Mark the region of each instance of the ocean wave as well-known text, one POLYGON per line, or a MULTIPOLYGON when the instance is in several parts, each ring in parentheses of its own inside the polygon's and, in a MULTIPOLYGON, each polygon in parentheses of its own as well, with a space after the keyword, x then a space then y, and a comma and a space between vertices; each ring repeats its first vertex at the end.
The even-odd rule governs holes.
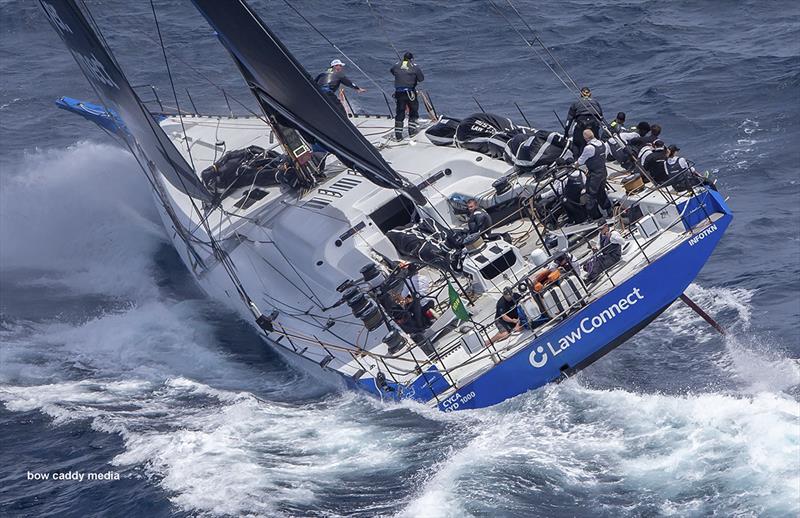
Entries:
POLYGON ((64 286, 79 293, 148 298, 154 293, 141 293, 141 273, 152 267, 153 255, 166 239, 144 179, 132 157, 116 146, 83 142, 64 150, 39 151, 25 155, 17 169, 4 177, 0 196, 0 267, 4 270, 31 269, 47 273, 29 282, 64 286))
POLYGON ((795 400, 787 395, 763 392, 749 396, 715 393, 678 396, 633 393, 625 390, 592 390, 574 381, 514 399, 493 410, 473 412, 464 417, 474 435, 461 442, 453 439, 454 449, 419 485, 418 493, 399 516, 483 516, 498 508, 513 516, 576 514, 599 516, 639 516, 647 514, 704 515, 711 514, 793 515, 799 512, 800 482, 794 461, 800 453, 796 424, 800 414, 795 400), (546 499, 539 499, 539 494, 552 495, 546 499))

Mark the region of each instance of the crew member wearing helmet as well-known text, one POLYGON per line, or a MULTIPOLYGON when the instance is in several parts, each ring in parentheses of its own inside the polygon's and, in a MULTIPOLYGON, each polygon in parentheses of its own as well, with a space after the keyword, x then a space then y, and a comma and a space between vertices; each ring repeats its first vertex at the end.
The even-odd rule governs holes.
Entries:
POLYGON ((332 60, 328 69, 316 77, 315 81, 324 92, 331 93, 335 95, 342 84, 355 90, 360 93, 367 91, 358 86, 344 74, 345 63, 338 59, 332 60))
POLYGON ((424 75, 420 67, 413 61, 414 57, 411 52, 405 52, 402 60, 396 63, 390 68, 390 72, 394 76, 395 90, 394 96, 396 101, 395 128, 395 139, 402 140, 404 122, 407 109, 408 113, 408 128, 409 136, 415 135, 418 127, 417 121, 419 116, 419 101, 417 97, 416 85, 424 80, 424 75))
POLYGON ((603 116, 601 104, 592 98, 591 90, 585 86, 580 89, 580 99, 575 101, 570 107, 567 118, 566 127, 566 136, 572 135, 573 140, 574 154, 577 154, 584 149, 587 143, 583 136, 583 129, 591 129, 594 135, 601 135, 600 128, 600 122, 603 116))

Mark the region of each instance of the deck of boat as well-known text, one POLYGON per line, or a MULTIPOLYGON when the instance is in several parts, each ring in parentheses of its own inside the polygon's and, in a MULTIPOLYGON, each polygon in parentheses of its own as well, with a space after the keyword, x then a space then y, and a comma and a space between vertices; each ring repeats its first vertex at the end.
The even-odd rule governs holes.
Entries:
MULTIPOLYGON (((367 372, 385 371, 388 378, 399 383, 409 383, 423 370, 432 366, 446 374, 454 386, 463 385, 517 352, 536 337, 558 325, 570 313, 579 308, 566 308, 565 313, 532 330, 524 329, 487 348, 466 347, 466 331, 459 325, 449 307, 447 281, 439 271, 426 266, 422 271, 432 280, 430 291, 437 302, 439 318, 427 336, 434 336, 434 354, 427 354, 418 346, 410 344, 398 353, 390 355, 385 343, 367 345, 356 340, 347 347, 324 347, 311 347, 285 339, 281 345, 312 361, 355 378, 367 372)), ((686 197, 673 191, 668 200, 661 191, 646 190, 628 196, 619 181, 624 172, 613 163, 609 163, 609 197, 615 202, 629 205, 634 199, 651 214, 660 214, 662 231, 652 237, 644 236, 638 227, 623 229, 624 236, 628 242, 621 261, 593 283, 586 286, 587 292, 581 307, 595 300, 685 239, 686 233, 673 203, 686 197)), ((267 149, 277 148, 278 144, 265 121, 255 117, 183 116, 183 125, 177 117, 166 117, 160 124, 176 145, 192 162, 198 172, 211 165, 227 151, 254 145, 267 149)), ((485 160, 482 166, 495 171, 497 177, 510 173, 514 168, 501 160, 494 160, 469 151, 435 146, 428 141, 423 132, 400 142, 392 140, 393 119, 383 116, 355 116, 350 120, 391 163, 394 156, 407 156, 412 150, 420 166, 414 171, 397 170, 417 183, 425 175, 419 172, 444 168, 440 160, 468 161, 485 160)), ((280 187, 273 187, 274 192, 246 208, 236 207, 239 197, 235 194, 225 199, 217 215, 208 218, 213 232, 222 239, 245 226, 255 214, 263 222, 287 206, 298 205, 309 193, 292 192, 280 187)), ((494 334, 495 306, 504 286, 517 284, 532 271, 519 272, 500 278, 492 289, 470 294, 465 301, 473 323, 488 330, 483 335, 494 334)), ((497 227, 496 232, 508 232, 523 255, 527 257, 534 249, 543 248, 539 236, 544 229, 525 217, 497 227)), ((591 258, 591 251, 585 242, 570 251, 581 265, 591 258)), ((331 183, 344 168, 335 159, 327 172, 331 183)), ((535 184, 536 179, 520 177, 519 182, 535 184)), ((440 395, 444 398, 455 389, 451 387, 440 395)), ((590 224, 582 230, 591 231, 597 226, 590 224)), ((478 198, 482 192, 470 192, 478 198)), ((444 198, 450 192, 439 192, 444 198)))

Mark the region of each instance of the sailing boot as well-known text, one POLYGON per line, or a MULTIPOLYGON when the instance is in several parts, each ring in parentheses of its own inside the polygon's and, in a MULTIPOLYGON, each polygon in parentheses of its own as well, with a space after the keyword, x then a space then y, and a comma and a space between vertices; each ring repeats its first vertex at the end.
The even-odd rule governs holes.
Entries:
POLYGON ((403 136, 403 122, 401 121, 396 121, 395 123, 394 134, 396 140, 398 141, 402 140, 403 136))
POLYGON ((418 131, 418 124, 417 119, 409 119, 408 126, 408 132, 410 137, 413 137, 418 131))

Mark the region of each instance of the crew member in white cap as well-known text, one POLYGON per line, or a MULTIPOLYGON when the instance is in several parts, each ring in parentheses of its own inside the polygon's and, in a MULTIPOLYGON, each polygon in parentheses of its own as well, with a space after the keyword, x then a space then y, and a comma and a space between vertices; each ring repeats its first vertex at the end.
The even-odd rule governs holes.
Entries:
POLYGON ((359 93, 365 92, 366 90, 358 86, 344 74, 345 63, 338 59, 331 60, 330 66, 327 70, 317 76, 315 80, 322 90, 336 95, 341 84, 354 89, 359 93))

